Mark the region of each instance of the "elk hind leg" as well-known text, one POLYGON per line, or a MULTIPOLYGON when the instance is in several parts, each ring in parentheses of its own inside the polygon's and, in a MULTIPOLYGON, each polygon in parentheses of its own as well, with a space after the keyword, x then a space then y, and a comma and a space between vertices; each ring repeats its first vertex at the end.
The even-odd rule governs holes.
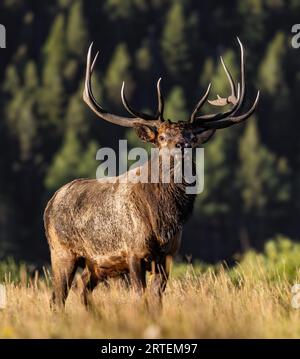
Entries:
POLYGON ((82 273, 81 277, 82 283, 82 290, 80 296, 82 304, 88 308, 90 307, 91 303, 91 294, 93 290, 94 290, 98 283, 98 280, 88 267, 85 267, 85 268, 82 273))

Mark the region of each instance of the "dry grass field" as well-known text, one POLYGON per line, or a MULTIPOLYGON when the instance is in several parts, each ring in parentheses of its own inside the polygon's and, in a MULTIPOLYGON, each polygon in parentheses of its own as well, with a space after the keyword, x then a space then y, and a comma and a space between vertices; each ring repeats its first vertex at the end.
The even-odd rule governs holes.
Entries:
POLYGON ((100 285, 93 293, 93 306, 89 312, 81 305, 77 291, 72 290, 63 313, 52 313, 49 307, 51 292, 51 281, 47 270, 46 275, 33 277, 28 280, 25 269, 21 267, 18 281, 13 282, 11 273, 6 273, 5 278, 7 293, 7 307, 0 311, 0 338, 7 338, 300 338, 300 310, 294 309, 291 305, 292 296, 291 291, 292 284, 299 282, 297 265, 289 266, 291 258, 295 261, 299 255, 299 246, 284 240, 280 242, 270 242, 263 255, 248 253, 239 266, 229 269, 222 266, 210 267, 175 265, 172 276, 165 294, 163 310, 159 315, 154 316, 147 311, 142 301, 137 299, 133 293, 118 282, 111 283, 110 288, 100 285))

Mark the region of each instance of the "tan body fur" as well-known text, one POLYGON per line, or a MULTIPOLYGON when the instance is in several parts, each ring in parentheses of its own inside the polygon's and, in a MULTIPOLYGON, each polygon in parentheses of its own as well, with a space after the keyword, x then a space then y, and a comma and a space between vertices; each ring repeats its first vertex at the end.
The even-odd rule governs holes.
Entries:
POLYGON ((168 256, 173 257, 180 247, 182 226, 192 211, 195 196, 185 194, 185 184, 166 183, 121 183, 117 178, 116 183, 108 183, 104 180, 90 180, 80 179, 67 184, 58 191, 49 202, 44 215, 46 232, 50 248, 56 295, 63 302, 67 294, 67 289, 71 284, 75 272, 78 266, 86 268, 87 277, 86 286, 92 281, 95 286, 98 282, 112 277, 130 273, 132 260, 143 266, 144 270, 152 270, 154 261, 158 272, 162 271, 167 277, 166 260, 168 256))

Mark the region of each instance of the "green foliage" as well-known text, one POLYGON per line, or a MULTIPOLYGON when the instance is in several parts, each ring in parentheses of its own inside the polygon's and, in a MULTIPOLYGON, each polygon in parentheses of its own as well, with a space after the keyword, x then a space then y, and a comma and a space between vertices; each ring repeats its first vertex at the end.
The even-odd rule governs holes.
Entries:
POLYGON ((105 81, 105 85, 108 97, 109 97, 110 101, 116 104, 120 104, 120 95, 121 85, 123 81, 126 81, 126 92, 128 99, 132 93, 133 89, 133 84, 130 72, 131 59, 125 44, 119 44, 116 48, 106 74, 105 81))
POLYGON ((282 67, 284 56, 286 49, 287 40, 285 36, 282 32, 278 32, 272 41, 267 48, 266 54, 260 66, 259 73, 259 85, 262 90, 271 95, 279 94, 277 93, 282 88, 284 81, 284 76, 282 67))
POLYGON ((111 19, 114 20, 118 20, 122 19, 127 20, 131 19, 136 14, 138 10, 145 10, 147 7, 147 1, 145 0, 106 0, 105 7, 106 12, 111 19))
POLYGON ((138 49, 136 53, 136 65, 138 70, 145 72, 145 73, 151 69, 152 62, 151 53, 149 48, 146 43, 145 45, 138 49))
POLYGON ((6 69, 4 86, 4 90, 9 93, 12 94, 16 92, 20 86, 20 80, 16 67, 13 65, 9 65, 6 69))
POLYGON ((91 141, 88 145, 85 151, 74 131, 71 128, 66 134, 64 142, 60 150, 54 158, 45 179, 45 185, 48 190, 53 191, 70 181, 82 177, 95 178, 96 168, 97 170, 96 153, 99 147, 95 141, 91 141))
POLYGON ((66 113, 66 128, 67 130, 71 129, 77 134, 83 137, 87 137, 90 126, 90 122, 88 118, 90 114, 86 105, 82 100, 83 84, 80 84, 78 91, 70 99, 66 113))
POLYGON ((233 170, 235 165, 228 159, 236 157, 236 146, 235 142, 236 136, 236 129, 231 129, 229 130, 225 130, 213 136, 208 146, 205 147, 205 165, 204 191, 197 197, 197 212, 200 214, 204 214, 209 217, 213 218, 218 215, 230 213, 232 209, 233 191, 235 190, 234 185, 233 170))
POLYGON ((161 42, 162 51, 164 59, 167 69, 173 76, 177 77, 189 70, 191 66, 189 46, 189 43, 187 35, 187 25, 183 7, 182 3, 178 1, 174 1, 167 14, 165 22, 165 26, 163 30, 161 42))
POLYGON ((7 73, 6 84, 7 82, 6 88, 11 95, 13 96, 7 107, 7 121, 8 127, 13 135, 17 137, 18 141, 20 156, 20 160, 23 161, 31 157, 37 135, 38 125, 38 97, 39 81, 36 66, 34 62, 30 61, 25 65, 23 87, 17 76, 16 71, 12 66, 7 73), (16 87, 18 87, 18 91, 15 92, 16 87))
POLYGON ((64 65, 66 60, 65 37, 65 19, 63 14, 59 14, 54 21, 51 29, 49 35, 48 39, 45 45, 43 50, 45 62, 44 71, 44 77, 43 77, 45 84, 51 83, 53 79, 53 75, 55 75, 61 71, 64 65))
POLYGON ((276 200, 283 201, 289 198, 288 186, 282 182, 282 178, 288 175, 288 170, 286 162, 284 159, 277 160, 274 155, 264 146, 260 144, 259 136, 256 124, 253 120, 248 123, 244 134, 241 138, 239 148, 240 162, 240 166, 237 178, 241 193, 244 205, 246 211, 264 210, 269 201, 276 202, 276 200))
POLYGON ((267 15, 264 11, 264 0, 238 0, 237 6, 238 16, 242 16, 244 22, 243 27, 242 38, 246 38, 250 43, 257 43, 261 39, 264 34, 265 28, 266 15, 267 15))
POLYGON ((79 61, 82 60, 82 50, 86 48, 88 40, 87 25, 84 17, 82 0, 77 0, 73 2, 73 3, 70 9, 66 31, 66 39, 69 52, 73 55, 77 56, 79 59, 79 61))
POLYGON ((198 261, 193 262, 195 263, 190 264, 182 262, 174 262, 171 269, 171 278, 182 279, 188 277, 199 277, 205 273, 206 272, 216 273, 220 265, 211 265, 198 261))
POLYGON ((170 119, 173 121, 187 121, 188 119, 188 114, 186 110, 186 103, 185 101, 183 89, 180 87, 176 86, 171 90, 169 95, 166 100, 165 109, 165 117, 166 119, 170 119))
POLYGON ((63 109, 65 101, 65 92, 63 74, 63 70, 66 62, 65 33, 65 20, 63 14, 58 14, 54 22, 47 41, 44 48, 44 63, 42 78, 43 76, 42 106, 44 112, 51 123, 60 126, 60 120, 63 114, 63 109))
POLYGON ((292 284, 296 283, 299 278, 300 273, 299 269, 300 257, 300 244, 291 240, 283 235, 277 235, 275 238, 270 240, 265 244, 263 253, 258 253, 252 250, 246 253, 242 258, 238 265, 232 269, 230 274, 235 283, 243 283, 244 279, 250 276, 255 276, 258 285, 260 280, 275 282, 286 279, 292 284))
POLYGON ((23 276, 27 277, 27 268, 25 264, 26 263, 20 262, 22 263, 18 263, 12 258, 7 258, 6 260, 2 261, 0 261, 0 283, 18 283, 25 277, 23 276))
MULTIPOLYGON (((277 283, 283 280, 287 280, 291 285, 300 280, 300 244, 282 235, 277 235, 276 237, 267 241, 262 252, 251 250, 244 254, 236 263, 233 267, 229 268, 223 264, 219 263, 212 265, 196 260, 191 264, 183 262, 173 262, 171 269, 171 278, 182 279, 188 277, 200 277, 210 272, 213 275, 217 275, 223 271, 226 270, 234 283, 239 286, 244 284, 246 278, 251 278, 259 285, 260 281, 277 283)), ((0 282, 8 281, 17 283, 21 281, 23 276, 29 278, 29 274, 33 268, 27 267, 24 262, 18 263, 11 258, 9 258, 4 261, 0 261, 0 282)))
POLYGON ((201 87, 206 88, 207 88, 208 84, 211 83, 212 79, 214 75, 214 64, 212 59, 211 58, 207 58, 204 63, 203 68, 201 72, 200 79, 199 83, 201 87))

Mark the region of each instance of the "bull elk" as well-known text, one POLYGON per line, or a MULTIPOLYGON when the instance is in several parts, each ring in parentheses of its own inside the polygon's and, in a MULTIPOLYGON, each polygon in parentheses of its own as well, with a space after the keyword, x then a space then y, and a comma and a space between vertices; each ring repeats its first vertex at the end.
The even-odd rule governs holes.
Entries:
MULTIPOLYGON (((44 216, 46 234, 50 248, 53 277, 53 302, 59 305, 64 304, 78 266, 84 269, 82 276, 84 285, 82 300, 87 304, 87 294, 91 292, 99 282, 114 276, 128 275, 134 289, 142 294, 146 287, 146 272, 151 271, 153 275, 149 289, 151 294, 160 301, 161 296, 166 286, 169 271, 166 258, 174 256, 180 245, 183 226, 192 212, 196 195, 187 194, 185 190, 187 183, 177 183, 173 180, 168 183, 123 183, 119 175, 114 183, 108 183, 102 179, 77 179, 58 190, 47 205, 44 216)), ((129 105, 124 92, 124 82, 121 91, 122 101, 126 109, 133 117, 123 117, 107 112, 96 100, 92 92, 91 79, 98 52, 92 62, 92 44, 88 52, 83 99, 95 114, 102 119, 117 125, 134 128, 139 138, 159 148, 193 148, 198 147, 210 139, 216 130, 243 122, 252 115, 258 105, 259 91, 251 108, 245 113, 237 115, 245 101, 245 66, 243 45, 238 38, 241 53, 240 68, 240 82, 237 87, 221 56, 222 64, 231 88, 230 96, 223 98, 218 95, 216 100, 208 101, 210 84, 192 113, 189 121, 172 122, 164 119, 164 102, 160 86, 160 78, 157 83, 158 108, 155 117, 137 111, 129 105), (206 101, 215 106, 230 105, 230 108, 223 112, 198 116, 199 111, 206 101)), ((149 167, 149 160, 140 169, 149 167)))

